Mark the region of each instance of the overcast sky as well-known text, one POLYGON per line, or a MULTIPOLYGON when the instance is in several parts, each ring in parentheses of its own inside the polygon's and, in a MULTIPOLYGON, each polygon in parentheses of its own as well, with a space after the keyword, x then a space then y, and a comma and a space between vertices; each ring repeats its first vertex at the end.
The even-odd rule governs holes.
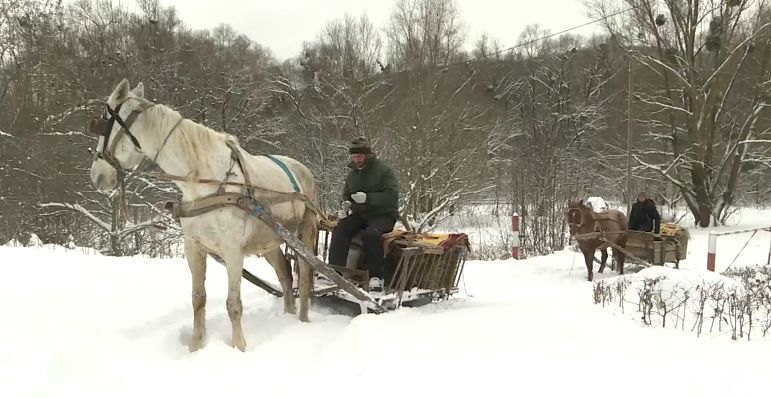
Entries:
MULTIPOLYGON (((160 0, 161 5, 175 7, 181 20, 189 27, 195 29, 210 29, 223 22, 262 45, 270 48, 274 55, 281 60, 300 54, 303 41, 312 41, 328 21, 342 17, 346 12, 356 16, 366 13, 378 28, 384 28, 395 0, 160 0)), ((515 44, 525 25, 537 23, 554 33, 590 21, 582 0, 456 0, 469 33, 467 45, 471 44, 485 31, 491 38, 497 38, 505 47, 515 44)), ((587 36, 600 27, 596 24, 576 31, 587 36)), ((135 0, 122 0, 123 4, 133 8, 135 0)))

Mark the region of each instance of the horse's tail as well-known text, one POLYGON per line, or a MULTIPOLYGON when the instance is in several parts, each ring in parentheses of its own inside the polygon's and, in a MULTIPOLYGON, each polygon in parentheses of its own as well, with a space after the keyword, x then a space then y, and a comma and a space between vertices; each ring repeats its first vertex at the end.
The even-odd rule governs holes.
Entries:
POLYGON ((316 185, 311 172, 308 168, 298 162, 302 180, 304 203, 304 211, 300 226, 298 230, 300 240, 310 249, 315 253, 317 249, 316 245, 317 241, 319 222, 324 216, 319 207, 316 192, 316 185))
MULTIPOLYGON (((310 307, 313 287, 313 271, 312 266, 303 259, 299 259, 298 276, 298 281, 300 305, 300 310, 299 319, 304 322, 309 322, 308 312, 310 307)), ((301 223, 298 230, 300 239, 306 248, 312 250, 312 254, 316 254, 318 250, 318 214, 314 209, 306 205, 303 215, 301 223)))
POLYGON ((317 242, 319 219, 322 215, 317 213, 317 207, 313 208, 306 205, 299 230, 300 238, 309 249, 314 249, 315 253, 315 246, 317 242))

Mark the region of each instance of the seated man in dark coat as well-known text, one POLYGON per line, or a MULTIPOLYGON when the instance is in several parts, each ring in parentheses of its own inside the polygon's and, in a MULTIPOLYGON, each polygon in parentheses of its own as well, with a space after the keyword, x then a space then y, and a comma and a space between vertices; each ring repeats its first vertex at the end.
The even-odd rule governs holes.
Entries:
POLYGON ((652 232, 659 235, 660 229, 661 217, 652 199, 648 198, 646 192, 641 192, 638 196, 638 200, 634 204, 631 209, 629 220, 629 230, 652 232))
POLYGON ((331 265, 345 266, 352 238, 360 231, 362 232, 363 256, 371 277, 370 286, 375 288, 382 287, 385 272, 384 268, 385 264, 382 235, 392 231, 398 216, 398 199, 399 191, 397 179, 392 169, 383 162, 376 158, 364 137, 359 137, 352 142, 349 150, 351 161, 348 167, 352 169, 346 179, 343 191, 342 199, 351 203, 352 214, 340 220, 333 232, 330 244, 329 261, 331 265))

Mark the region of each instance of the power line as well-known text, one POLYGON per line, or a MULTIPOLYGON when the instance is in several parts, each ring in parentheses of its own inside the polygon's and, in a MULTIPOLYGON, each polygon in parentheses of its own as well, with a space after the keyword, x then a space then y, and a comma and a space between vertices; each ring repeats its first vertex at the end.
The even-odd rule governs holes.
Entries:
MULTIPOLYGON (((636 9, 655 0, 643 0, 640 4, 633 6, 585 23, 565 29, 561 31, 511 46, 507 48, 483 55, 467 60, 446 64, 444 68, 460 65, 466 65, 479 60, 511 51, 515 49, 552 38, 556 36, 576 30, 605 20, 609 18, 617 16, 636 9)), ((762 77, 763 74, 737 73, 729 71, 719 71, 715 72, 705 68, 696 68, 703 71, 720 74, 733 75, 747 77, 762 77)))
POLYGON ((655 0, 643 0, 640 4, 591 21, 551 34, 544 36, 503 49, 467 60, 448 64, 445 65, 445 67, 467 64, 475 61, 508 52, 521 47, 535 43, 566 33, 579 29, 586 26, 601 22, 609 18, 631 11, 649 3, 655 0))

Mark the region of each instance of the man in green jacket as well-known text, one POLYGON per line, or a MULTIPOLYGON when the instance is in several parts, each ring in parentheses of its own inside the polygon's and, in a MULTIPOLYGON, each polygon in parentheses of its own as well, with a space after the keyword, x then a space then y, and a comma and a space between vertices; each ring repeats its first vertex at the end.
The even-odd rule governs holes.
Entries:
POLYGON ((362 232, 363 257, 369 269, 371 279, 370 286, 375 288, 382 287, 384 275, 384 260, 382 235, 392 230, 398 217, 398 199, 399 191, 397 179, 392 169, 383 162, 376 158, 364 137, 360 137, 353 140, 349 149, 351 163, 347 166, 352 169, 346 179, 342 196, 343 202, 348 201, 351 205, 352 214, 339 220, 337 227, 333 231, 330 245, 329 260, 332 265, 345 266, 351 241, 358 232, 362 232))

